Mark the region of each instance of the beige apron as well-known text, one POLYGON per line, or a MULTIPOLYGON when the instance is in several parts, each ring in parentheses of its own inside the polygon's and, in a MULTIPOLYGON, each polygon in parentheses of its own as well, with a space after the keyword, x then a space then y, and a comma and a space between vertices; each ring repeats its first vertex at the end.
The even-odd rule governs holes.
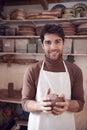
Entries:
MULTIPOLYGON (((46 92, 49 87, 51 88, 51 93, 55 93, 59 95, 64 94, 66 99, 71 99, 71 87, 69 75, 67 68, 64 62, 63 61, 65 68, 66 72, 51 72, 43 70, 44 63, 44 61, 40 71, 39 79, 37 88, 36 99, 38 101, 40 101, 43 96, 44 96, 46 92)), ((67 111, 63 113, 63 114, 55 116, 55 115, 43 113, 44 112, 40 113, 34 112, 35 113, 30 113, 29 118, 28 126, 28 130, 75 130, 75 126, 74 115, 72 112, 67 112, 67 111)))

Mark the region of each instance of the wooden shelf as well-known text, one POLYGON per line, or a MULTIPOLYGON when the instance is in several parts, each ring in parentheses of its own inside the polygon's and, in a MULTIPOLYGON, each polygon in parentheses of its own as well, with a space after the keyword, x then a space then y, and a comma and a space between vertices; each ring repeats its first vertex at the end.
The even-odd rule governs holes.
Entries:
MULTIPOLYGON (((0 39, 28 39, 32 38, 39 39, 41 37, 39 36, 0 36, 0 39)), ((65 39, 87 39, 87 35, 71 35, 69 36, 65 36, 65 39)))
POLYGON ((38 39, 40 37, 38 36, 0 36, 0 39, 27 39, 34 38, 38 39))
POLYGON ((21 104, 21 99, 13 98, 1 98, 0 96, 0 100, 1 102, 14 103, 21 104))
POLYGON ((87 56, 87 54, 80 54, 76 53, 78 54, 62 54, 65 56, 71 55, 72 56, 87 56))
POLYGON ((87 39, 87 35, 72 35, 70 36, 65 36, 65 39, 87 39))
POLYGON ((10 54, 15 55, 25 55, 36 56, 36 55, 39 56, 43 56, 45 54, 43 53, 24 53, 18 52, 20 53, 16 52, 0 52, 1 55, 7 55, 5 54, 12 55, 10 54))
MULTIPOLYGON (((44 54, 45 53, 22 53, 10 52, 0 52, 0 55, 23 55, 27 56, 25 55, 32 56, 34 58, 39 57, 37 56, 42 56, 43 58, 44 54)), ((87 56, 87 54, 83 54, 77 53, 78 54, 74 53, 70 53, 72 54, 68 53, 66 54, 62 54, 65 56, 71 55, 74 56, 87 56)), ((29 58, 30 58, 30 57, 29 56, 29 58)))
POLYGON ((39 24, 40 22, 40 24, 43 23, 45 24, 49 22, 49 23, 53 23, 64 22, 69 22, 70 21, 71 22, 79 20, 87 20, 87 17, 81 17, 77 18, 65 18, 51 19, 38 19, 26 20, 28 19, 22 20, 0 20, 0 24, 13 24, 24 23, 28 24, 26 23, 30 24, 28 23, 33 23, 35 25, 39 24))
POLYGON ((27 126, 28 122, 26 121, 22 121, 18 120, 17 122, 16 120, 16 124, 20 126, 27 126))

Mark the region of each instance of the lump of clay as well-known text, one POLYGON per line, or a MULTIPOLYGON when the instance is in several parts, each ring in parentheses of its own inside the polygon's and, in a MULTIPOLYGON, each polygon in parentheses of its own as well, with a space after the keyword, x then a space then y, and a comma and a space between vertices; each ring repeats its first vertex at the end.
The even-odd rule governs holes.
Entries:
POLYGON ((48 96, 50 99, 52 103, 52 108, 54 106, 56 102, 64 102, 64 98, 60 97, 56 94, 49 94, 48 96))

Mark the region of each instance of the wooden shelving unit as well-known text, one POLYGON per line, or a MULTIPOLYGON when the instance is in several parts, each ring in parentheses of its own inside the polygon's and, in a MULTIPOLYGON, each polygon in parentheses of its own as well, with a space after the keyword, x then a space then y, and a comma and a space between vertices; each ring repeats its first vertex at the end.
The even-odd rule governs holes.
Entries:
MULTIPOLYGON (((77 18, 65 18, 51 19, 39 19, 25 20, 27 19, 23 20, 0 20, 0 24, 3 25, 10 25, 8 24, 12 25, 17 24, 17 25, 20 24, 24 23, 22 24, 27 24, 31 23, 35 25, 35 26, 39 24, 45 24, 49 22, 50 23, 57 23, 57 24, 61 22, 70 22, 72 23, 79 20, 84 21, 82 20, 87 20, 87 17, 81 17, 77 18)), ((38 59, 38 57, 43 57, 43 53, 29 53, 25 52, 27 53, 23 53, 19 52, 21 53, 15 52, 0 52, 0 55, 5 55, 9 54, 8 55, 12 54, 17 55, 26 55, 31 56, 28 58, 32 58, 31 57, 35 59, 35 58, 38 59)), ((39 36, 0 36, 0 39, 14 39, 15 42, 15 39, 31 39, 29 38, 34 39, 32 38, 37 39, 38 39, 41 37, 39 36)), ((82 39, 87 39, 87 35, 69 35, 71 36, 67 35, 69 36, 65 36, 65 39, 71 39, 75 40, 78 39, 84 40, 82 39)), ((67 56, 67 55, 80 56, 87 56, 87 54, 73 54, 69 53, 71 54, 63 54, 67 56)))
MULTIPOLYGON (((12 25, 16 24, 14 25, 25 24, 34 24, 32 25, 36 26, 40 24, 53 23, 57 24, 63 22, 69 22, 73 23, 75 21, 82 20, 80 21, 87 20, 87 17, 82 17, 80 18, 66 18, 50 19, 41 19, 25 20, 0 20, 0 25, 9 25, 7 26, 12 25)), ((19 56, 19 57, 23 55, 23 56, 27 57, 25 56, 30 56, 27 58, 31 58, 31 57, 35 59, 38 59, 38 57, 43 57, 44 54, 42 53, 23 53, 19 52, 21 53, 15 52, 0 52, 0 56, 7 55, 12 55, 19 56)), ((28 39, 32 38, 33 40, 33 38, 38 39, 41 37, 37 36, 0 36, 0 39, 15 39, 13 40, 18 39, 28 39)), ((2 97, 4 98, 0 98, 0 102, 13 103, 17 104, 21 104, 21 99, 13 98, 8 98, 2 97)), ((65 39, 79 39, 84 40, 82 39, 87 39, 87 35, 72 35, 68 36, 65 36, 65 39)), ((27 123, 27 121, 22 121, 18 120, 17 122, 16 120, 17 129, 15 130, 19 130, 20 126, 27 126, 28 121, 27 123)), ((72 53, 68 54, 63 54, 64 56, 68 56, 68 55, 72 56, 76 56, 87 57, 87 54, 79 54, 72 53)))

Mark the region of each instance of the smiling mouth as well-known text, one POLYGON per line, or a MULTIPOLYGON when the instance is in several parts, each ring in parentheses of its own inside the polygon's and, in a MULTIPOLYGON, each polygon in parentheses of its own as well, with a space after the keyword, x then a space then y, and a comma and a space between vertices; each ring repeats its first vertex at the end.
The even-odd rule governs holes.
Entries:
POLYGON ((50 55, 52 57, 56 57, 54 58, 58 57, 58 53, 56 52, 51 52, 50 55))
POLYGON ((50 54, 54 54, 54 55, 58 53, 57 51, 51 51, 50 54))
POLYGON ((58 50, 50 50, 50 53, 54 52, 58 52, 58 50))

